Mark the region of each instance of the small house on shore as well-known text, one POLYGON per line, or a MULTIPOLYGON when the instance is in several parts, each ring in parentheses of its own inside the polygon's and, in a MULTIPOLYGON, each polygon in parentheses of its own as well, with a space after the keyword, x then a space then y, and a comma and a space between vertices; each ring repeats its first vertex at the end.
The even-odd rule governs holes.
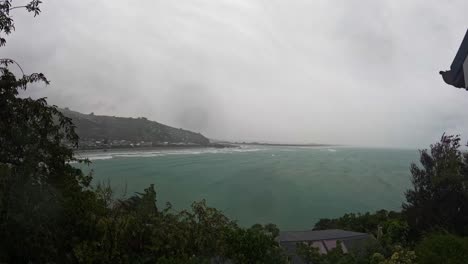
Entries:
POLYGON ((318 248, 320 254, 326 254, 331 250, 337 247, 337 242, 340 241, 343 252, 347 253, 352 250, 356 249, 363 248, 372 237, 370 234, 334 229, 328 230, 318 230, 296 231, 288 231, 280 232, 278 239, 279 242, 286 252, 292 264, 300 264, 305 263, 297 254, 297 243, 305 243, 312 247, 318 248))

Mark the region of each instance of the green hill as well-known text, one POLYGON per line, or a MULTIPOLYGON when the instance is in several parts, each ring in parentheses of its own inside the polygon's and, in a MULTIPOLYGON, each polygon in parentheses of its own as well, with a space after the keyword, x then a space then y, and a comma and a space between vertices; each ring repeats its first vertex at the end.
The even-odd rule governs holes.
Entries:
POLYGON ((76 126, 76 131, 80 138, 80 145, 82 148, 105 147, 143 146, 176 145, 209 145, 209 139, 200 134, 186 130, 174 128, 145 118, 129 118, 88 114, 84 114, 66 109, 61 109, 64 115, 71 118, 76 126))

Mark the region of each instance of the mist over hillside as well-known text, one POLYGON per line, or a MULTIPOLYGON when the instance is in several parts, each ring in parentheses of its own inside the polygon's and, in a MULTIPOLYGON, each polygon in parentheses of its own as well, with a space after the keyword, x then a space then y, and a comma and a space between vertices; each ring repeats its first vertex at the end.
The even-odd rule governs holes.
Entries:
POLYGON ((210 140, 201 134, 179 128, 172 127, 153 121, 147 119, 143 117, 136 118, 132 118, 109 116, 80 113, 69 109, 61 109, 62 113, 66 116, 71 118, 76 126, 76 131, 80 138, 80 146, 99 147, 95 144, 102 144, 118 146, 132 145, 143 146, 166 145, 170 144, 193 145, 209 145, 210 140))

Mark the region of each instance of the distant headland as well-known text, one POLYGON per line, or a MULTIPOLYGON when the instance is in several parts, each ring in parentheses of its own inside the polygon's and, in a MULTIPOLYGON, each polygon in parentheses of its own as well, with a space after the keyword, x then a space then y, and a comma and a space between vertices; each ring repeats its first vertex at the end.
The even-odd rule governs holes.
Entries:
POLYGON ((252 142, 236 142, 215 140, 211 140, 201 134, 180 128, 176 128, 154 121, 149 120, 144 117, 133 118, 99 115, 93 113, 85 114, 65 108, 59 110, 66 116, 72 119, 76 127, 76 131, 80 139, 78 149, 83 150, 129 149, 142 148, 183 148, 212 147, 216 148, 237 147, 244 145, 270 146, 289 147, 329 147, 337 145, 310 143, 306 144, 288 143, 252 142))
POLYGON ((178 148, 211 147, 219 148, 230 147, 235 147, 231 144, 225 144, 212 142, 206 137, 201 134, 180 128, 176 128, 153 121, 149 120, 145 117, 131 118, 100 115, 96 115, 93 113, 85 114, 65 108, 59 110, 66 116, 71 118, 76 127, 76 132, 80 138, 78 149, 83 150, 116 149, 155 148, 178 148))

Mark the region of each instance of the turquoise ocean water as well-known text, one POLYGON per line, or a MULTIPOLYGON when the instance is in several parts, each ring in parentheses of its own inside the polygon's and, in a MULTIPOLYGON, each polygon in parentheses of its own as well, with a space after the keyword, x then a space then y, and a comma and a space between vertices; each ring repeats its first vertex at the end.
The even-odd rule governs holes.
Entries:
POLYGON ((109 180, 118 193, 118 198, 126 187, 127 196, 141 191, 152 183, 156 186, 158 197, 158 204, 162 206, 168 201, 177 209, 188 208, 192 201, 206 199, 209 206, 216 207, 245 227, 257 223, 275 223, 283 230, 293 230, 310 229, 319 218, 337 217, 349 212, 363 212, 381 209, 399 210, 404 199, 404 192, 410 185, 409 163, 418 161, 418 150, 374 149, 339 147, 334 148, 248 146, 238 149, 202 149, 134 151, 114 151, 95 153, 83 153, 79 155, 89 157, 93 162, 88 169, 94 169, 94 182, 109 180))

